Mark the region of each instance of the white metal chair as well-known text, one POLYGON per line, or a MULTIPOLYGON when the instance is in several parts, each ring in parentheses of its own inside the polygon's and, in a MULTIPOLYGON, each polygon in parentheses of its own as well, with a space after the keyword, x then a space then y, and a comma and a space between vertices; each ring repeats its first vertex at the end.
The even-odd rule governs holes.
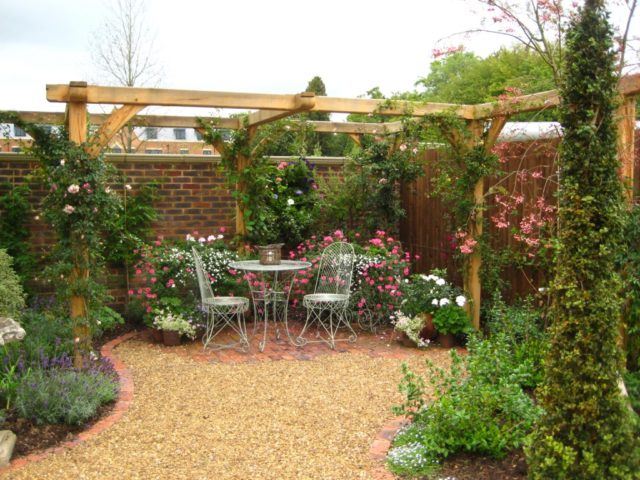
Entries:
POLYGON ((296 344, 300 346, 310 342, 324 341, 333 349, 336 341, 347 340, 353 343, 357 336, 350 323, 348 308, 355 256, 353 246, 344 242, 337 242, 326 247, 322 254, 319 266, 318 276, 313 294, 304 295, 303 306, 307 309, 306 322, 300 334, 296 339, 296 344), (306 330, 315 323, 317 340, 309 340, 304 337, 306 330), (348 338, 336 339, 336 335, 340 327, 345 327, 351 333, 348 338))
POLYGON ((207 315, 206 330, 202 339, 205 351, 208 348, 215 350, 238 347, 243 351, 249 351, 250 340, 247 335, 245 313, 249 307, 249 299, 244 297, 216 296, 213 293, 210 280, 206 274, 201 258, 193 246, 192 250, 200 292, 202 309, 207 315), (212 339, 228 326, 238 335, 238 341, 223 344, 213 343, 212 339))

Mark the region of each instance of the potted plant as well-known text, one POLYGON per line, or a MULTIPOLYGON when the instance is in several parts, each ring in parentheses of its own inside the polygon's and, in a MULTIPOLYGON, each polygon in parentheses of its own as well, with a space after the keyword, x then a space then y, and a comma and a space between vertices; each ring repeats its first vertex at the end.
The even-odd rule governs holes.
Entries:
POLYGON ((194 339, 196 334, 196 329, 194 325, 180 314, 174 313, 167 310, 158 310, 154 318, 154 327, 163 331, 163 336, 164 344, 170 346, 179 344, 182 336, 186 336, 191 339, 194 339))
POLYGON ((435 314, 433 319, 433 323, 438 333, 438 338, 442 346, 449 348, 455 346, 455 336, 459 334, 468 332, 471 327, 467 313, 464 308, 466 301, 463 295, 456 298, 457 303, 453 303, 446 298, 440 299, 445 301, 439 308, 435 314))
POLYGON ((394 330, 402 333, 400 340, 405 346, 411 346, 415 345, 419 347, 425 347, 429 345, 430 339, 421 337, 421 332, 424 328, 424 319, 420 316, 416 316, 410 317, 406 315, 401 311, 395 312, 394 321, 394 330))
MULTIPOLYGON (((401 315, 396 315, 397 319, 403 316, 414 320, 410 323, 413 329, 418 329, 418 335, 424 341, 433 340, 438 333, 433 321, 435 314, 445 305, 452 302, 457 302, 463 306, 466 301, 460 290, 445 280, 445 270, 436 269, 427 274, 413 274, 406 283, 402 284, 402 291, 403 299, 400 310, 401 315)), ((402 320, 399 331, 405 331, 406 320, 402 320)))

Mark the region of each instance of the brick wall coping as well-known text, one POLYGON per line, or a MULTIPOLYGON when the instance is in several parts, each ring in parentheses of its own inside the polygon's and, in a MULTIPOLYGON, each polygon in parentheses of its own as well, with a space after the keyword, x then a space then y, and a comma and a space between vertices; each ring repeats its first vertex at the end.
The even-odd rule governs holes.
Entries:
MULTIPOLYGON (((184 163, 188 164, 197 163, 211 163, 216 164, 220 162, 220 155, 191 155, 169 154, 119 154, 107 153, 106 156, 109 161, 113 163, 171 163, 169 164, 184 163)), ((345 162, 345 157, 307 156, 307 160, 312 164, 319 165, 343 165, 345 162)), ((37 160, 31 156, 23 154, 10 152, 0 152, 0 161, 11 161, 32 162, 37 160)), ((296 156, 273 156, 270 160, 274 163, 278 163, 282 161, 289 161, 296 156)))

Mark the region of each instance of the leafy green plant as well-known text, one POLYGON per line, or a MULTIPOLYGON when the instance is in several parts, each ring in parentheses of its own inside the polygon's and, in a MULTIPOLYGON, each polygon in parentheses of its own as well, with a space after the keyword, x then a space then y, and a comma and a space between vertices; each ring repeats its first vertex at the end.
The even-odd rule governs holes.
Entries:
POLYGON ((486 312, 486 328, 490 336, 501 336, 507 341, 512 352, 514 362, 518 365, 521 371, 526 371, 526 380, 522 385, 529 388, 535 388, 542 380, 544 373, 543 360, 549 350, 549 336, 543 324, 541 309, 534 308, 531 297, 515 305, 506 305, 497 292, 492 299, 491 306, 486 312))
POLYGON ((4 249, 0 249, 0 316, 17 317, 25 306, 25 298, 21 283, 19 278, 14 271, 12 267, 13 260, 4 249))
POLYGON ((28 201, 30 190, 29 186, 24 184, 15 186, 7 185, 7 192, 0 197, 0 248, 6 249, 7 253, 14 259, 13 264, 24 288, 32 273, 35 265, 35 259, 29 244, 30 233, 26 224, 31 212, 31 208, 28 201))
POLYGON ((471 330, 471 326, 468 315, 462 307, 454 304, 448 304, 438 309, 433 318, 433 324, 437 331, 442 334, 451 334, 456 335, 466 333, 471 330))
POLYGON ((459 452, 475 453, 501 458, 510 450, 521 447, 541 412, 521 387, 522 377, 512 360, 509 345, 503 338, 481 340, 472 336, 469 341, 469 355, 461 357, 452 351, 452 365, 449 371, 435 367, 427 360, 428 372, 426 376, 434 391, 435 400, 429 403, 425 397, 425 381, 403 365, 403 379, 399 388, 407 397, 403 404, 394 408, 394 413, 405 415, 412 419, 413 423, 397 435, 387 458, 391 471, 398 473, 425 474, 435 471, 441 460, 459 452))
POLYGON ((79 371, 55 368, 50 370, 34 369, 20 379, 20 383, 17 388, 15 406, 17 413, 22 417, 30 419, 39 424, 66 423, 72 425, 81 425, 96 415, 97 411, 100 406, 113 401, 117 398, 118 388, 117 380, 113 375, 99 371, 79 371))

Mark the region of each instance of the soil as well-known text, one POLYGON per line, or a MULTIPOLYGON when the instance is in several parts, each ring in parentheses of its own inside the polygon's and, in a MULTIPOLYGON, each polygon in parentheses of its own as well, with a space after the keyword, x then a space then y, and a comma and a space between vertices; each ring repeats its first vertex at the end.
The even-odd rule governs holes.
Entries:
POLYGON ((445 462, 442 469, 436 478, 446 479, 449 478, 457 480, 521 480, 527 478, 527 466, 524 454, 522 450, 517 450, 503 459, 499 460, 472 455, 458 455, 445 462))
POLYGON ((102 418, 110 414, 113 408, 113 403, 100 408, 96 417, 86 424, 80 425, 52 424, 39 425, 32 421, 23 418, 11 417, 7 418, 1 429, 7 429, 15 433, 17 437, 12 458, 12 460, 28 455, 32 453, 37 453, 65 442, 73 440, 75 436, 88 428, 102 418))

